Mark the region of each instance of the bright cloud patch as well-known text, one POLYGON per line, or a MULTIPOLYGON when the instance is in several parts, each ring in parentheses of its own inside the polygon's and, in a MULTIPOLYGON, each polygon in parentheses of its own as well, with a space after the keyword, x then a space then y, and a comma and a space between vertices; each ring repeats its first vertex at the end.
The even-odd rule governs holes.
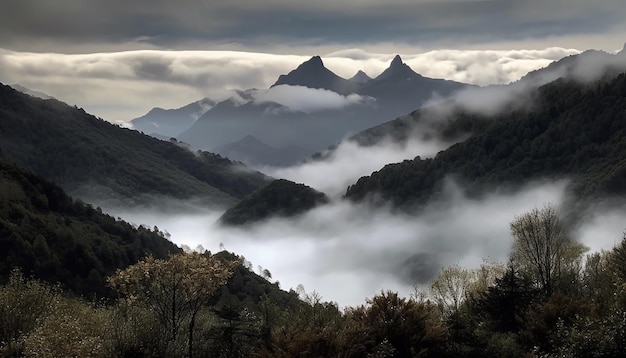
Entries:
POLYGON ((258 93, 255 100, 258 103, 275 102, 287 107, 294 111, 299 111, 308 113, 325 110, 337 110, 352 105, 366 102, 373 99, 354 94, 345 96, 329 90, 321 89, 316 89, 300 86, 280 85, 258 93))

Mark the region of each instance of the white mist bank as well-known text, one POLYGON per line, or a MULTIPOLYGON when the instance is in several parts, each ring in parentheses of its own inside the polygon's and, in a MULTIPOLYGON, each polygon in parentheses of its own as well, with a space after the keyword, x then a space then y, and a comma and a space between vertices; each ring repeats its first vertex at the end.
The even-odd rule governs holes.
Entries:
MULTIPOLYGON (((393 214, 384 208, 373 209, 366 206, 337 201, 292 219, 272 219, 245 229, 221 227, 214 222, 222 213, 200 209, 194 214, 169 214, 145 211, 131 211, 114 213, 129 221, 158 227, 169 232, 175 243, 193 248, 200 245, 214 253, 222 248, 243 256, 256 267, 261 266, 271 271, 273 279, 281 282, 281 288, 288 290, 302 284, 307 291, 317 291, 325 300, 336 301, 341 306, 356 306, 382 290, 394 290, 408 297, 416 285, 425 288, 442 267, 455 264, 470 268, 478 267, 484 260, 506 262, 510 251, 511 239, 509 224, 515 217, 549 202, 558 205, 563 201, 566 182, 532 184, 513 194, 492 193, 481 200, 469 199, 460 194, 459 188, 452 184, 445 200, 428 205, 421 215, 393 214)), ((619 219, 625 212, 598 213, 579 228, 576 237, 594 251, 610 248, 621 240, 624 224, 619 219)))

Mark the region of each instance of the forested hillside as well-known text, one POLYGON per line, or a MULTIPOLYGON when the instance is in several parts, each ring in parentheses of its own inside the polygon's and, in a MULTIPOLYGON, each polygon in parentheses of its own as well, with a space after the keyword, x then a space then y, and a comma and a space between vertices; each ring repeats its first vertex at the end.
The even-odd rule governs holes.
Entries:
POLYGON ((323 193, 317 191, 303 184, 296 183, 282 179, 278 179, 253 193, 245 198, 236 205, 230 208, 224 213, 220 219, 220 223, 228 225, 240 225, 247 224, 264 220, 274 216, 290 217, 300 214, 317 206, 328 202, 327 196, 323 193))
POLYGON ((180 199, 201 199, 205 204, 230 205, 270 181, 267 177, 257 172, 249 170, 240 164, 210 153, 192 151, 186 146, 173 140, 169 142, 161 141, 132 130, 121 128, 56 100, 42 100, 18 92, 3 84, 0 88, 0 151, 14 162, 59 185, 73 195, 98 201, 116 199, 130 205, 156 197, 168 197, 180 199))
POLYGON ((26 274, 52 283, 59 282, 63 288, 78 294, 103 296, 112 294, 105 288, 105 278, 118 268, 130 265, 147 255, 162 258, 181 250, 164 237, 164 233, 156 228, 134 227, 125 222, 104 214, 98 209, 71 198, 60 188, 20 168, 0 156, 0 248, 0 280, 5 281, 12 269, 19 268, 26 274))
POLYGON ((614 78, 607 78, 588 84, 572 80, 560 79, 542 87, 531 95, 531 110, 517 110, 491 117, 492 121, 484 130, 467 140, 439 153, 435 158, 407 160, 401 163, 387 165, 380 170, 360 179, 347 190, 346 197, 352 200, 363 200, 375 193, 376 198, 391 202, 397 207, 407 207, 424 203, 442 190, 446 177, 458 180, 470 195, 478 195, 493 186, 503 185, 514 186, 533 179, 572 179, 570 190, 580 198, 626 193, 626 75, 621 74, 614 78))

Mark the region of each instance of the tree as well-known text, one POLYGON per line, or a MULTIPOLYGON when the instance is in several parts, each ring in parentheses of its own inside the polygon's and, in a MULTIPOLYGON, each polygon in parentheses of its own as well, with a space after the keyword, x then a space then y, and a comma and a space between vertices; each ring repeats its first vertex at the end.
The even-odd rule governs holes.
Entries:
POLYGON ((134 265, 123 270, 119 270, 112 276, 107 279, 110 286, 131 301, 144 303, 156 316, 161 324, 169 333, 169 340, 173 343, 177 338, 183 324, 187 324, 188 356, 193 357, 193 336, 197 315, 201 308, 206 305, 211 297, 233 275, 233 269, 240 263, 236 261, 227 261, 219 259, 209 253, 203 254, 193 252, 173 255, 166 260, 156 259, 150 256, 134 265))
POLYGON ((461 304, 466 298, 472 284, 475 280, 475 272, 462 268, 457 265, 453 265, 443 268, 441 272, 431 285, 430 293, 432 297, 444 314, 452 314, 457 313, 461 304))
POLYGON ((512 235, 514 239, 511 256, 511 260, 531 276, 547 296, 551 294, 560 276, 562 267, 565 263, 569 247, 573 243, 564 228, 555 208, 549 204, 540 209, 536 208, 514 220, 510 225, 512 235))

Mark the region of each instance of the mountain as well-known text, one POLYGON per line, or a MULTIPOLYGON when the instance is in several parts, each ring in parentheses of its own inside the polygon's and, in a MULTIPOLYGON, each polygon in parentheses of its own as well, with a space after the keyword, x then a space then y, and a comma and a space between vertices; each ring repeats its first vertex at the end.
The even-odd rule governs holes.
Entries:
POLYGON ((240 161, 250 166, 267 165, 280 167, 287 166, 294 164, 301 158, 309 154, 305 149, 295 146, 291 146, 282 148, 275 148, 268 145, 251 135, 248 135, 243 138, 235 142, 214 148, 212 152, 217 153, 233 160, 240 161))
POLYGON ((42 99, 55 99, 54 97, 47 94, 43 92, 32 90, 28 88, 18 84, 12 84, 11 87, 18 91, 28 95, 42 99))
POLYGON ((554 62, 550 63, 547 67, 533 71, 522 77, 518 82, 526 85, 531 84, 537 87, 563 77, 570 78, 574 78, 579 80, 590 81, 597 78, 609 68, 618 69, 623 68, 625 60, 621 52, 615 55, 603 51, 593 50, 588 50, 578 54, 569 56, 554 62))
POLYGON ((354 76, 349 79, 348 80, 352 82, 361 83, 365 83, 371 80, 372 78, 366 74, 366 73, 361 70, 359 70, 354 76))
POLYGON ((294 216, 307 211, 313 208, 328 202, 326 195, 307 186, 282 179, 278 179, 245 198, 236 205, 227 210, 218 221, 225 225, 242 225, 261 221, 275 216, 288 217, 294 216))
POLYGON ((397 207, 407 208, 422 205, 442 191, 447 178, 454 178, 461 183, 468 195, 480 195, 491 188, 500 186, 513 187, 534 179, 571 179, 569 190, 577 200, 626 194, 626 99, 626 75, 609 71, 601 79, 591 83, 582 82, 575 79, 560 79, 540 88, 531 94, 532 106, 526 110, 517 110, 484 117, 492 122, 480 133, 441 152, 433 159, 416 158, 395 164, 389 164, 380 170, 360 179, 346 191, 346 198, 357 201, 373 198, 391 203, 397 207))
MULTIPOLYGON (((389 68, 376 78, 363 83, 343 79, 325 68, 320 56, 315 56, 286 75, 281 75, 270 90, 251 90, 246 92, 246 96, 240 95, 217 104, 196 121, 193 126, 177 137, 197 148, 209 150, 233 144, 249 134, 273 148, 302 148, 297 157, 284 163, 304 160, 312 153, 320 151, 355 133, 380 124, 414 110, 436 95, 445 97, 469 85, 451 81, 426 78, 416 73, 396 55, 389 68), (320 103, 320 109, 307 111, 299 110, 266 99, 258 100, 270 91, 288 86, 299 86, 290 88, 289 97, 305 103, 320 103), (342 102, 346 104, 326 109, 323 104, 329 101, 333 103, 342 102), (318 93, 313 90, 322 88, 333 92, 318 93)), ((254 158, 261 160, 256 153, 239 146, 239 158, 254 158)), ((262 165, 274 165, 274 162, 263 159, 262 165)))
POLYGON ((341 94, 349 94, 357 92, 357 87, 354 82, 345 79, 337 75, 325 67, 320 56, 315 56, 300 65, 294 70, 285 75, 280 75, 277 81, 271 87, 282 85, 291 85, 302 86, 311 88, 326 89, 341 94))
POLYGON ((0 157, 0 252, 0 281, 4 282, 14 268, 20 267, 25 276, 32 276, 53 283, 59 282, 62 288, 90 297, 94 294, 104 296, 112 294, 105 286, 105 278, 119 268, 133 264, 148 254, 161 259, 180 250, 157 229, 136 227, 107 215, 77 200, 73 200, 60 188, 0 157))
POLYGON ((74 196, 92 202, 131 205, 151 203, 157 198, 196 199, 207 205, 230 205, 269 182, 268 178, 260 173, 251 171, 240 164, 210 153, 192 151, 185 145, 175 141, 165 142, 142 134, 136 131, 119 127, 86 113, 81 109, 69 106, 56 100, 42 100, 22 94, 7 86, 0 85, 0 152, 21 166, 59 185, 74 196))
POLYGON ((158 135, 170 138, 175 137, 186 130, 193 125, 196 120, 217 103, 207 98, 202 99, 191 103, 185 106, 175 109, 164 109, 156 107, 151 110, 146 114, 131 121, 133 128, 146 134, 153 135, 158 135))
POLYGON ((359 89, 358 93, 375 98, 378 106, 386 108, 393 108, 393 116, 388 118, 388 120, 412 111, 420 107, 429 100, 436 96, 439 97, 447 97, 462 89, 470 87, 475 87, 463 83, 441 79, 436 79, 425 77, 413 71, 409 66, 404 63, 399 55, 396 55, 388 68, 372 80, 367 82, 359 89))
POLYGON ((238 98, 224 101, 219 103, 197 120, 193 126, 177 137, 199 149, 211 150, 225 146, 238 141, 248 135, 252 136, 272 147, 285 147, 300 142, 307 142, 299 137, 301 128, 306 127, 311 128, 313 124, 311 116, 307 113, 293 110, 274 102, 258 103, 254 101, 240 103, 238 98))

